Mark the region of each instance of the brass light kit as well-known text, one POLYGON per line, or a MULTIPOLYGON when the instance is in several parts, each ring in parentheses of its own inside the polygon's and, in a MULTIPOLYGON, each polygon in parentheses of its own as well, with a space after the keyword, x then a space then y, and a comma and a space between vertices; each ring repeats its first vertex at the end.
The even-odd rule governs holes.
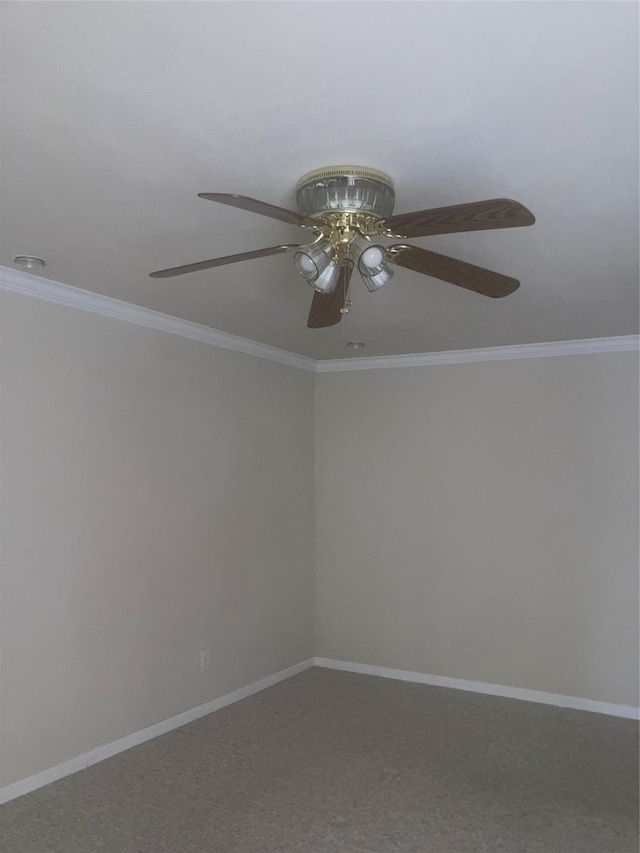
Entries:
POLYGON ((168 277, 280 253, 292 253, 296 269, 315 291, 307 324, 311 329, 335 325, 350 309, 349 288, 352 272, 356 269, 370 292, 376 292, 394 276, 390 263, 445 281, 493 298, 504 297, 519 288, 518 280, 419 247, 401 243, 386 247, 379 242, 381 238, 405 239, 441 234, 532 225, 535 220, 530 211, 516 201, 501 198, 424 210, 393 216, 395 197, 393 181, 387 174, 367 167, 342 165, 315 170, 306 174, 297 182, 296 195, 298 212, 279 207, 242 195, 222 193, 198 193, 201 198, 247 210, 312 231, 316 239, 306 244, 285 244, 158 271, 150 274, 155 278, 168 277))
MULTIPOLYGON (((393 212, 395 197, 393 182, 389 176, 376 170, 353 166, 340 166, 316 170, 305 175, 299 180, 296 193, 298 209, 316 222, 317 241, 307 246, 300 246, 295 250, 294 259, 298 271, 318 293, 331 294, 337 287, 341 267, 350 275, 354 268, 358 269, 368 289, 373 292, 385 284, 394 274, 388 267, 385 248, 371 241, 382 233, 379 227, 384 218, 393 212)), ((344 302, 339 314, 347 314, 351 305, 346 287, 344 287, 344 302)))

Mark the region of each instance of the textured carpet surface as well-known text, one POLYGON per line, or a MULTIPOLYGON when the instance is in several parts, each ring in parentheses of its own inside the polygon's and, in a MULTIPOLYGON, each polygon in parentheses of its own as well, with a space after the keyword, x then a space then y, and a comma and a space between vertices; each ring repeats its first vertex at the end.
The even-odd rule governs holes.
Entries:
POLYGON ((314 668, 257 695, 9 803, 0 809, 0 850, 5 853, 273 853, 601 853, 638 853, 638 751, 637 722, 464 692, 314 668))

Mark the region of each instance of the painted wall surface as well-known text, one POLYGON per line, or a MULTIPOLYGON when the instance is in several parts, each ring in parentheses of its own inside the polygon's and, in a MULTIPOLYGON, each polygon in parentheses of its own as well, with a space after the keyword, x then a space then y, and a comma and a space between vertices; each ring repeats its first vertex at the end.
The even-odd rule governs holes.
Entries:
POLYGON ((313 535, 313 374, 158 331, 21 296, 2 293, 2 679, 1 760, 3 786, 260 679, 312 655, 313 535), (200 650, 210 650, 210 670, 200 674, 200 650))
POLYGON ((1 294, 1 443, 2 459, 0 783, 5 786, 232 691, 313 655, 315 565, 315 655, 631 705, 638 702, 638 355, 633 352, 322 374, 318 375, 140 326, 6 292, 1 294), (200 674, 200 650, 210 650, 210 669, 200 674))
POLYGON ((626 352, 481 363, 319 374, 317 378, 316 471, 316 654, 324 657, 551 692, 620 704, 638 705, 638 354, 626 352))

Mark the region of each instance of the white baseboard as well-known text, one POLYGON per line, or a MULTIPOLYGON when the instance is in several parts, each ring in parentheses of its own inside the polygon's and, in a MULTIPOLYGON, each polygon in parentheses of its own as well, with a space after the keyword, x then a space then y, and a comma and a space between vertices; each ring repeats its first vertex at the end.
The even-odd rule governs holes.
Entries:
POLYGON ((621 705, 516 687, 472 681, 365 664, 316 657, 301 662, 230 693, 124 737, 84 753, 54 767, 0 788, 0 804, 7 802, 182 726, 294 676, 313 666, 394 679, 517 699, 568 708, 633 719, 640 719, 640 709, 634 706, 621 705))
POLYGON ((313 666, 313 659, 308 659, 211 701, 119 739, 86 752, 58 765, 26 778, 0 788, 0 804, 1 804, 69 775, 189 723, 276 684, 313 666))
POLYGON ((315 657, 313 660, 314 666, 362 674, 377 676, 406 681, 522 700, 561 707, 598 713, 613 716, 640 720, 640 711, 639 707, 608 703, 600 701, 496 684, 485 683, 365 664, 315 657))

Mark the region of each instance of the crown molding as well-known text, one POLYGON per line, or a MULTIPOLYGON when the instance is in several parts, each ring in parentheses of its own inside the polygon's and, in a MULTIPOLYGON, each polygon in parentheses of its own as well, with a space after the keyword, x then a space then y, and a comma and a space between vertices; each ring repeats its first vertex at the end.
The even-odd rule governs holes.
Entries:
POLYGON ((582 354, 630 351, 638 350, 640 346, 640 336, 636 335, 609 337, 497 347, 413 354, 317 361, 316 372, 330 372, 377 369, 397 367, 413 367, 448 364, 453 364, 582 354))
POLYGON ((580 354, 634 351, 640 348, 640 336, 634 335, 449 351, 342 359, 320 360, 254 341, 103 295, 94 293, 8 267, 0 266, 0 289, 18 293, 167 332, 208 344, 313 372, 330 372, 453 364, 580 354))
POLYGON ((90 292, 32 274, 2 266, 0 270, 0 289, 34 297, 58 304, 74 307, 100 315, 122 320, 177 335, 211 345, 240 352, 267 360, 310 371, 315 371, 317 362, 311 358, 237 336, 103 295, 90 292))

